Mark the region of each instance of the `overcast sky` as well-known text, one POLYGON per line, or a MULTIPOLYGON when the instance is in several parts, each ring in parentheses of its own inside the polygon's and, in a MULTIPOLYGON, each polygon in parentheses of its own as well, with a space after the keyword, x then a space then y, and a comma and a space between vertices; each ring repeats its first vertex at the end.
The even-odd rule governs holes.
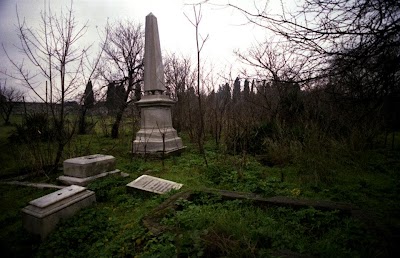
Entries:
MULTIPOLYGON (((81 24, 88 22, 88 30, 84 37, 84 44, 98 46, 100 42, 97 30, 103 30, 108 18, 110 22, 127 19, 144 24, 146 15, 151 12, 157 17, 159 29, 161 46, 163 53, 174 53, 192 57, 194 61, 196 51, 195 38, 195 31, 193 26, 186 17, 193 18, 193 8, 188 4, 200 2, 202 0, 75 0, 72 5, 77 19, 81 24)), ((224 70, 228 71, 232 62, 237 64, 236 57, 232 51, 239 49, 244 51, 257 42, 265 37, 265 32, 251 24, 248 24, 246 18, 240 13, 223 5, 229 2, 235 3, 244 8, 253 9, 255 4, 267 2, 263 0, 215 0, 210 4, 205 4, 202 8, 203 18, 199 28, 202 36, 210 35, 204 47, 202 54, 208 65, 213 65, 217 71, 224 70)), ((18 44, 16 29, 17 20, 16 15, 17 6, 20 18, 24 18, 31 27, 37 27, 41 11, 50 3, 52 10, 57 13, 61 8, 66 9, 70 2, 66 0, 0 0, 0 41, 14 58, 19 58, 12 44, 18 44)), ((2 48, 0 54, 0 69, 10 69, 2 48)), ((276 6, 270 4, 268 9, 279 8, 279 1, 272 1, 276 6)), ((234 76, 238 74, 238 64, 232 68, 234 76)), ((0 75, 0 79, 4 79, 4 75, 0 75)))

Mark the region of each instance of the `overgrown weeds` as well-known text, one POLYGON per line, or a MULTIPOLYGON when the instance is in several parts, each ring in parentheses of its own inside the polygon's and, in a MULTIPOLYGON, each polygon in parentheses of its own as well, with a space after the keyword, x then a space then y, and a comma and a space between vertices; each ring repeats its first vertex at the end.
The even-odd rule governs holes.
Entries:
MULTIPOLYGON (((194 144, 189 142, 187 135, 181 135, 188 147, 181 156, 167 158, 163 167, 161 160, 133 158, 128 154, 132 138, 128 130, 118 140, 103 136, 100 127, 91 134, 78 136, 65 146, 64 158, 97 153, 111 154, 117 158, 117 168, 129 174, 131 178, 109 177, 94 182, 87 187, 96 192, 97 204, 80 212, 66 222, 61 223, 45 242, 41 243, 23 230, 19 210, 31 200, 47 193, 46 191, 10 186, 0 189, 9 200, 1 199, 4 216, 0 216, 0 225, 4 226, 1 237, 5 254, 27 256, 82 256, 129 257, 179 256, 204 257, 211 256, 252 257, 279 256, 287 251, 303 255, 328 256, 384 256, 390 252, 382 239, 377 237, 359 221, 338 216, 335 212, 322 212, 311 209, 294 210, 279 208, 265 210, 243 201, 226 202, 217 196, 201 195, 190 201, 178 201, 179 210, 166 215, 161 223, 173 229, 160 235, 154 235, 142 226, 141 220, 168 197, 126 193, 125 184, 144 173, 185 184, 183 189, 217 188, 225 190, 255 193, 266 197, 278 195, 348 202, 373 212, 374 219, 395 231, 399 229, 398 208, 400 188, 398 171, 400 158, 398 151, 383 148, 362 150, 350 148, 346 140, 330 138, 315 127, 291 128, 276 124, 271 130, 259 133, 254 141, 259 149, 253 153, 248 149, 240 151, 235 155, 217 149, 213 143, 206 142, 205 149, 209 167, 205 165, 194 144), (10 198, 18 200, 14 206, 10 198)), ((22 172, 35 169, 34 157, 30 157, 26 146, 17 144, 14 148, 3 138, 0 147, 10 156, 2 155, 1 160, 16 160, 11 163, 6 163, 4 171, 22 172)), ((49 180, 41 174, 35 180, 49 180)), ((47 142, 39 142, 44 149, 47 142)))
MULTIPOLYGON (((212 257, 262 257, 270 255, 273 251, 290 250, 298 254, 303 254, 321 256, 331 255, 342 256, 370 256, 378 253, 383 249, 374 240, 374 235, 366 230, 362 223, 356 220, 339 216, 336 211, 328 212, 319 211, 312 208, 297 210, 293 210, 286 208, 270 208, 266 210, 260 208, 247 201, 224 201, 210 197, 200 196, 192 201, 177 201, 181 208, 172 216, 167 216, 162 220, 162 224, 167 226, 171 229, 165 234, 158 237, 158 241, 168 239, 171 246, 175 247, 175 252, 177 256, 212 257)), ((158 253, 154 250, 150 249, 153 255, 158 253)))

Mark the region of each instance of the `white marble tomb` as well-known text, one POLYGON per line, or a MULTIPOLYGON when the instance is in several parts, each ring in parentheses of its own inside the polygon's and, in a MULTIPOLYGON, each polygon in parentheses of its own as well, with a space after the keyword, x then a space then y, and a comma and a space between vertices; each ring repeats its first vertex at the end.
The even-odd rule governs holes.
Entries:
POLYGON ((43 240, 52 231, 53 231, 59 221, 63 219, 66 219, 72 216, 81 209, 90 205, 96 202, 95 193, 83 187, 75 185, 71 185, 62 189, 39 198, 29 202, 29 205, 22 209, 23 224, 25 229, 32 233, 40 235, 43 240))
POLYGON ((99 154, 90 155, 68 159, 63 162, 63 171, 64 175, 59 177, 58 180, 67 185, 71 185, 72 184, 76 185, 85 186, 94 180, 111 174, 116 174, 120 173, 120 170, 116 169, 116 160, 114 156, 108 155, 99 154))

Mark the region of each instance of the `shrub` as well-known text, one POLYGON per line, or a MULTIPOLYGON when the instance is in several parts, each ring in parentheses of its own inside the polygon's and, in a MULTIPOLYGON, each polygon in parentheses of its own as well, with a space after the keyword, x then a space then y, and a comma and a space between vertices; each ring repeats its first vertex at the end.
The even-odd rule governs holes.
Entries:
POLYGON ((50 121, 48 117, 45 113, 33 113, 31 114, 27 114, 25 118, 21 124, 17 124, 14 132, 10 135, 9 140, 14 143, 24 143, 26 144, 32 142, 41 142, 50 141, 54 139, 55 134, 54 129, 50 125, 50 121))
POLYGON ((109 214, 103 210, 97 210, 93 208, 86 208, 72 218, 64 221, 59 226, 40 247, 37 255, 40 257, 86 257, 95 243, 99 248, 101 243, 105 242, 108 238, 111 239, 114 233, 119 228, 115 227, 115 222, 109 219, 109 214), (79 246, 79 249, 74 247, 79 246))
POLYGON ((112 200, 114 200, 120 198, 124 198, 126 194, 125 193, 126 191, 125 186, 127 183, 127 179, 119 176, 106 176, 108 177, 92 182, 88 187, 89 189, 96 192, 96 200, 99 202, 106 202, 112 200))
MULTIPOLYGON (((311 208, 295 210, 288 208, 270 207, 264 210, 248 201, 217 201, 209 194, 210 200, 201 195, 190 201, 186 201, 174 215, 162 220, 162 225, 167 225, 170 230, 157 238, 158 240, 148 246, 150 250, 159 250, 168 247, 171 252, 176 251, 177 257, 194 257, 198 256, 213 257, 265 257, 281 250, 289 250, 298 254, 303 254, 321 256, 358 256, 369 252, 376 247, 365 247, 373 244, 371 237, 359 222, 350 218, 344 218, 336 211, 321 211, 311 208), (200 201, 195 200, 200 197, 200 201)), ((153 256, 160 253, 152 252, 153 256)), ((178 204, 183 204, 179 199, 178 204)))

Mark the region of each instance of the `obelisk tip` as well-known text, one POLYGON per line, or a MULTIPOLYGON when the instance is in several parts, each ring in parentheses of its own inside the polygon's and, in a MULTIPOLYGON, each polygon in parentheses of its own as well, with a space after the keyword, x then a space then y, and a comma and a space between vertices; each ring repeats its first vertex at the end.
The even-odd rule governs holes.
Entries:
POLYGON ((145 92, 156 91, 165 92, 164 69, 162 59, 159 37, 158 27, 157 22, 157 18, 151 13, 146 17, 145 30, 145 40, 144 63, 144 88, 145 92))

